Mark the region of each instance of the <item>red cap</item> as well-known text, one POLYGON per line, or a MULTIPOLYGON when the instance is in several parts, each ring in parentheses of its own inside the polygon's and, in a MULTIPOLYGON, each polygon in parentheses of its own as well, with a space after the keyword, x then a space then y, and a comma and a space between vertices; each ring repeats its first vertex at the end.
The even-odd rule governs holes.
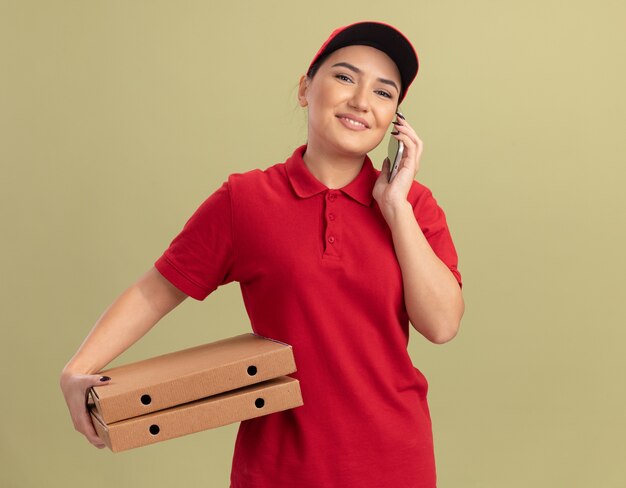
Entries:
POLYGON ((343 47, 354 45, 364 45, 373 47, 385 53, 394 61, 400 72, 402 87, 399 103, 403 100, 410 86, 417 74, 419 65, 417 54, 410 41, 397 29, 387 24, 378 22, 358 22, 334 30, 318 51, 311 62, 307 71, 308 76, 312 66, 321 58, 343 47))

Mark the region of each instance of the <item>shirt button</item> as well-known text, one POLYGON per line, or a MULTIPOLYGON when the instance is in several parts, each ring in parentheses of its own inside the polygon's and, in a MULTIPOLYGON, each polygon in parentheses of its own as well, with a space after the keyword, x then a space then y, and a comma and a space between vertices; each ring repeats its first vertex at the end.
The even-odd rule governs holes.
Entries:
POLYGON ((332 202, 336 199, 336 195, 334 194, 328 194, 328 200, 332 202))
POLYGON ((335 240, 334 236, 330 236, 328 239, 328 242, 332 244, 336 241, 335 240))
POLYGON ((328 216, 329 220, 334 221, 335 219, 335 215, 332 213, 331 212, 328 216))

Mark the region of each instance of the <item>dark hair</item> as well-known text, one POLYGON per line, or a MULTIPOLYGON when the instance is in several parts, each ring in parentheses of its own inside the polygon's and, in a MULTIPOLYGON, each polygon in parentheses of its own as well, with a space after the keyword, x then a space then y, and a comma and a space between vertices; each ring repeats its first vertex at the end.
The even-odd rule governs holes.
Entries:
MULTIPOLYGON (((325 52, 319 59, 317 59, 315 63, 311 65, 306 75, 311 81, 319 69, 326 59, 333 51, 329 52, 325 52)), ((404 83, 401 83, 401 86, 398 100, 402 100, 404 96, 404 83)), ((398 104, 399 106, 399 101, 398 104)))
POLYGON ((315 63, 311 65, 307 73, 307 77, 312 80, 319 69, 329 55, 331 53, 324 53, 315 63))

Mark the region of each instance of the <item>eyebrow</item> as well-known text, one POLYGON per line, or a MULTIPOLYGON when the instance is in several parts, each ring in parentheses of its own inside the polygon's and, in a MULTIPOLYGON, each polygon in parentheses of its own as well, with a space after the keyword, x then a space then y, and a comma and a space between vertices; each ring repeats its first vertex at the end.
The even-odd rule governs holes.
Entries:
MULTIPOLYGON (((339 67, 339 66, 347 68, 358 74, 362 74, 362 70, 349 63, 345 62, 338 62, 330 67, 339 67)), ((377 81, 394 87, 398 92, 400 91, 397 85, 394 81, 387 79, 382 78, 378 77, 377 81)))

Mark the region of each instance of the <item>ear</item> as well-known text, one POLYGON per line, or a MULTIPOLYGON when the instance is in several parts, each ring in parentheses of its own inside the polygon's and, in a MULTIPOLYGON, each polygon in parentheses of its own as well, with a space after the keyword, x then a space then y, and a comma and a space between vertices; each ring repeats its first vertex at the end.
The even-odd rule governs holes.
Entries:
POLYGON ((310 79, 306 75, 302 75, 299 80, 298 95, 298 102, 301 107, 305 107, 309 104, 306 98, 306 94, 308 89, 310 79))

